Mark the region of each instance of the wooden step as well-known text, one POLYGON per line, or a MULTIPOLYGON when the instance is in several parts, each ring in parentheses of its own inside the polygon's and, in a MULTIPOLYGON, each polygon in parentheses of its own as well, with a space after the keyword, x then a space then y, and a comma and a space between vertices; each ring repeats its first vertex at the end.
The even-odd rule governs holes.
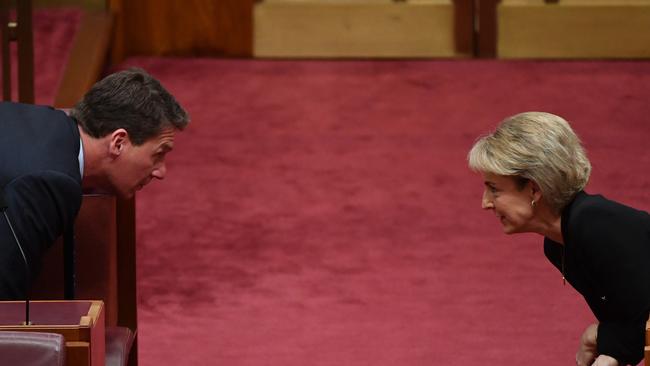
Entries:
POLYGON ((562 0, 554 4, 547 4, 542 0, 502 0, 497 9, 497 55, 501 58, 650 58, 650 0, 562 0))
POLYGON ((401 57, 417 58, 424 57, 458 57, 454 42, 454 12, 452 0, 416 0, 397 2, 386 0, 267 0, 254 5, 254 43, 253 52, 255 57, 323 57, 327 58, 358 57, 386 58, 401 57))

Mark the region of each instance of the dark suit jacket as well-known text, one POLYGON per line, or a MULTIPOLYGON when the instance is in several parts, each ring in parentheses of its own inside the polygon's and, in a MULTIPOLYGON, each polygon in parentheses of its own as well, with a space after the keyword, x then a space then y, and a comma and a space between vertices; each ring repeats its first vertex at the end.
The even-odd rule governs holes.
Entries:
MULTIPOLYGON (((0 186, 4 191, 5 199, 9 207, 7 213, 26 254, 33 277, 39 272, 42 255, 63 232, 66 228, 70 228, 81 206, 81 178, 79 168, 78 156, 80 145, 80 136, 76 123, 64 113, 48 107, 11 103, 0 103, 0 186)), ((28 282, 22 257, 5 219, 0 217, 0 299, 23 299, 28 282)))
POLYGON ((624 364, 636 364, 643 358, 645 326, 650 308, 650 215, 646 213, 606 199, 599 195, 589 195, 581 191, 564 210, 562 216, 562 230, 564 246, 545 238, 545 255, 561 272, 563 255, 566 278, 576 290, 582 294, 599 321, 597 342, 598 352, 615 358, 624 364))

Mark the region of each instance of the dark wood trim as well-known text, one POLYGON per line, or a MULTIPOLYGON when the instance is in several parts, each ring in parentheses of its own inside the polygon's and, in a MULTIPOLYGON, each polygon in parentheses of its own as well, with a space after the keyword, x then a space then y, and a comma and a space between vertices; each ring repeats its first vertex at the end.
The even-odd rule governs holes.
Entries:
POLYGON ((135 339, 129 355, 129 366, 137 366, 137 355, 138 351, 137 342, 137 285, 136 281, 137 277, 136 272, 136 235, 135 198, 127 200, 117 199, 116 203, 117 223, 117 247, 118 269, 117 280, 118 284, 117 288, 118 294, 118 325, 127 327, 134 331, 135 339))
POLYGON ((479 26, 478 29, 478 43, 477 56, 481 58, 492 58, 497 56, 498 29, 497 8, 501 0, 476 0, 479 26))
POLYGON ((32 1, 22 1, 18 0, 16 3, 17 23, 16 30, 17 32, 16 37, 18 56, 18 100, 22 103, 34 103, 34 52, 32 24, 32 1))
POLYGON ((90 12, 84 14, 69 55, 69 61, 65 67, 60 86, 54 101, 54 106, 58 108, 71 108, 96 81, 100 79, 107 63, 107 57, 111 40, 112 16, 105 12, 90 12))
POLYGON ((475 44, 475 40, 476 36, 474 26, 475 7, 474 0, 454 0, 454 22, 455 42, 456 52, 461 55, 474 56, 476 47, 475 44))
POLYGON ((9 31, 9 0, 0 0, 0 33, 1 40, 0 51, 2 54, 2 91, 4 101, 10 101, 12 92, 11 83, 12 79, 11 68, 11 62, 10 43, 11 41, 9 31))
POLYGON ((124 200, 119 198, 116 205, 117 217, 117 244, 118 242, 117 254, 120 269, 118 273, 118 325, 123 326, 127 326, 134 330, 137 323, 137 314, 133 305, 137 303, 136 292, 136 252, 135 243, 136 239, 135 234, 136 223, 135 212, 135 199, 124 200))
POLYGON ((30 0, 16 1, 16 20, 12 19, 10 13, 13 6, 13 2, 9 0, 2 0, 0 3, 0 22, 2 62, 2 80, 3 100, 8 101, 12 100, 12 81, 14 74, 12 70, 12 63, 11 42, 16 42, 18 54, 17 70, 18 96, 18 101, 24 103, 34 103, 34 61, 32 19, 32 4, 30 0))

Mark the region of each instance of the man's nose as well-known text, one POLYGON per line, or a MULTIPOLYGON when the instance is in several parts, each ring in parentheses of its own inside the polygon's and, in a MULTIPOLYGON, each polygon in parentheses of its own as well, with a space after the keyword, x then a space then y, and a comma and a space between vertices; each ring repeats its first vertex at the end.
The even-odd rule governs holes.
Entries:
POLYGON ((152 175, 153 177, 161 180, 164 179, 164 178, 166 174, 166 165, 163 163, 152 171, 152 175))

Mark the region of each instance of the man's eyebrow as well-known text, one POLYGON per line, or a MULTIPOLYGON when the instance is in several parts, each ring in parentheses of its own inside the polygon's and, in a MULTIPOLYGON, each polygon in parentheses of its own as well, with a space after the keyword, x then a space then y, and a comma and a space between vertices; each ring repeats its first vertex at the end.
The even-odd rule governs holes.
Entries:
POLYGON ((495 183, 494 183, 490 181, 484 181, 484 185, 485 185, 489 187, 495 187, 495 183))

